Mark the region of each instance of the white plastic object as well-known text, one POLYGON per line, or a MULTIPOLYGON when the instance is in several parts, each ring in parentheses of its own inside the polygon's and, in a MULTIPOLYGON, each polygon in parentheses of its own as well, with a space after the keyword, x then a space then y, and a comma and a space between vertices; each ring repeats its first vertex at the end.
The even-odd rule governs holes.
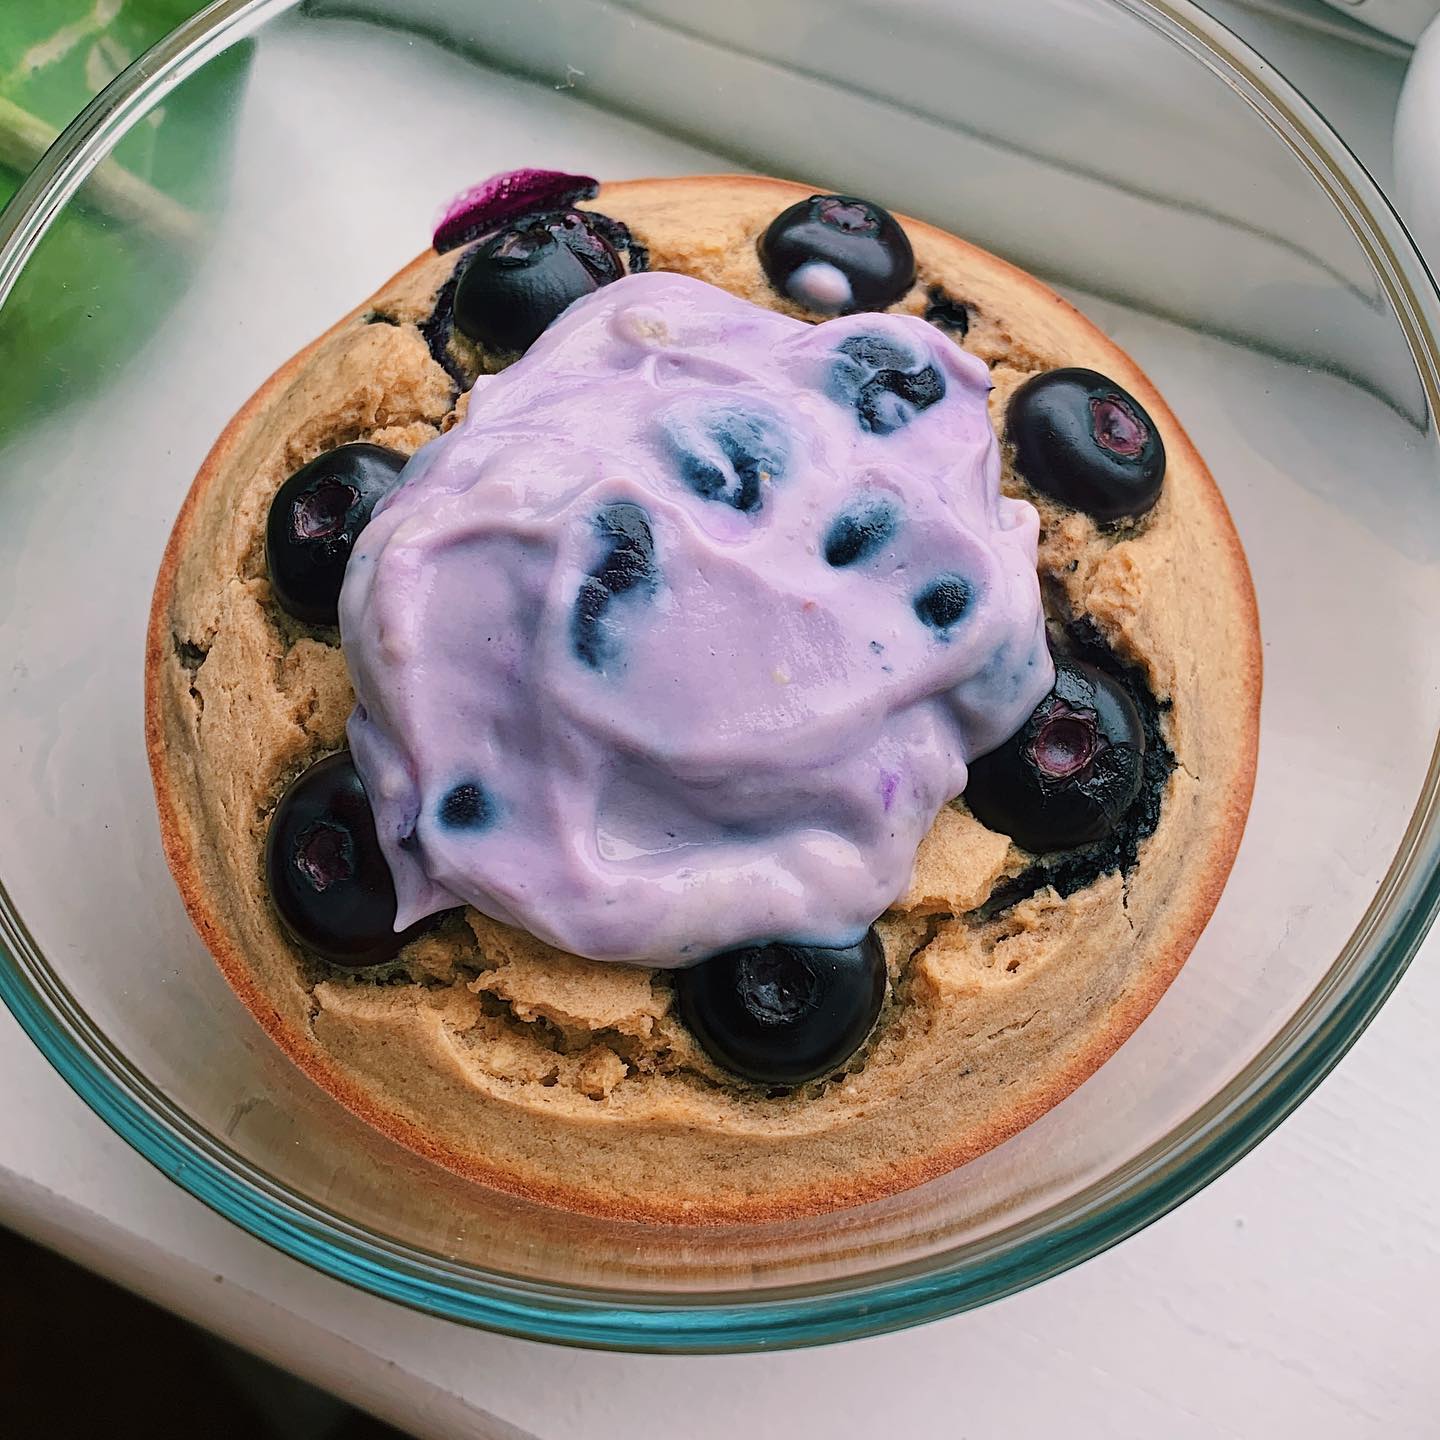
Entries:
POLYGON ((1332 7, 1367 25, 1404 40, 1415 41, 1440 11, 1440 0, 1324 0, 1332 7))
POLYGON ((1395 190, 1399 208, 1433 272, 1440 268, 1440 144, 1436 144, 1440 131, 1440 19, 1435 20, 1420 38, 1407 74, 1397 110, 1394 143, 1395 190))

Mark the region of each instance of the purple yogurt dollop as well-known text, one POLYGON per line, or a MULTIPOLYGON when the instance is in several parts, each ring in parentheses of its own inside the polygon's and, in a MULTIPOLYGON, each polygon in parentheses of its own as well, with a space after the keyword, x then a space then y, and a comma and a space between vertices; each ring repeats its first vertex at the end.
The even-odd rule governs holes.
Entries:
POLYGON ((965 789, 968 761, 1013 735, 1053 684, 1035 567, 1038 519, 1031 505, 1001 496, 986 366, 917 317, 863 314, 809 326, 686 277, 656 273, 626 277, 573 304, 514 366, 476 384, 465 421, 418 452, 359 539, 344 582, 339 623, 358 702, 348 732, 398 894, 397 930, 460 901, 581 956, 673 968, 758 940, 848 945, 907 888, 917 847, 941 807, 965 789))
POLYGON ((521 169, 497 174, 461 193, 450 202, 433 234, 433 248, 441 254, 500 228, 521 216, 567 208, 582 200, 593 198, 598 193, 599 183, 595 178, 539 169, 521 169))

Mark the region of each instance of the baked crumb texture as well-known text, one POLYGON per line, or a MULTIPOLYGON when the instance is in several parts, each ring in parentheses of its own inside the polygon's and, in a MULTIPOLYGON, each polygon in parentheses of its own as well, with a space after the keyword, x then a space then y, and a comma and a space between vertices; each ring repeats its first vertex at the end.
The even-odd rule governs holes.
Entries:
MULTIPOLYGON (((547 1202, 607 1216, 692 1222, 756 1220, 821 1211, 882 1196, 948 1171, 1006 1139, 1064 1097, 1114 1051, 1160 998, 1211 913, 1235 855, 1254 780, 1260 677, 1257 613, 1245 561, 1219 492, 1169 409, 1133 363, 1075 310, 1027 274, 943 232, 903 219, 918 261, 917 283, 895 310, 927 316, 991 367, 997 428, 1011 393, 1033 373, 1072 364, 1104 371, 1139 397, 1162 431, 1170 462, 1160 503, 1137 525, 1107 531, 1030 493, 1006 460, 1004 488, 1039 504, 1044 599, 1058 642, 1100 647, 1132 675, 1157 739, 1151 812, 1128 849, 1056 869, 977 823, 960 800, 942 812, 920 851, 910 892, 880 922, 891 983, 872 1038, 840 1073, 788 1093, 740 1083, 709 1060, 678 1019, 665 974, 577 959, 469 911, 449 918, 382 968, 345 973, 299 951, 281 931, 263 884, 264 837, 277 796, 300 769, 343 744, 352 697, 336 631, 297 624, 273 603, 263 556, 263 526, 272 493, 292 471, 333 445, 362 439, 410 452, 457 422, 465 405, 461 382, 496 364, 444 324, 444 290, 464 252, 423 256, 270 380, 223 433, 194 483, 165 555, 152 612, 147 669, 147 736, 168 856, 194 921, 233 986, 272 1037, 328 1092, 394 1138, 474 1180, 547 1202)), ((701 177, 609 184, 590 206, 627 223, 656 269, 686 272, 770 307, 810 318, 767 286, 756 258, 755 237, 808 187, 750 177, 701 177)))

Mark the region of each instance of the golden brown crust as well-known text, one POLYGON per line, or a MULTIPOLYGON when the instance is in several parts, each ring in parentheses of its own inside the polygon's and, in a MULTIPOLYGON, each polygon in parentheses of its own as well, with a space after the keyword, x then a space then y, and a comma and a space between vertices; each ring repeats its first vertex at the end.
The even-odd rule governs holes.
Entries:
MULTIPOLYGON (((1046 892, 981 925, 971 902, 1027 859, 958 809, 945 814, 920 858, 915 889, 885 923, 893 994, 864 1064, 835 1083, 784 1100, 735 1093, 670 1019, 663 984, 566 960, 480 920, 411 958, 404 985, 381 990, 334 980, 283 942, 257 876, 265 810, 286 770, 340 743, 333 718, 340 696, 320 642, 274 629, 264 578, 240 533, 224 556, 226 528, 255 532, 258 505, 288 469, 340 439, 383 437, 407 448, 454 421, 444 379, 413 333, 454 260, 424 254, 265 383, 218 438, 179 514, 159 572, 146 646, 146 734, 166 854, 193 922, 236 992, 276 1042, 326 1091, 387 1135, 450 1169, 507 1192, 601 1216, 694 1223, 778 1219, 877 1199, 944 1173, 1010 1137, 1066 1096, 1113 1053, 1161 998, 1211 914, 1232 864, 1253 790, 1260 683, 1259 624, 1245 560, 1222 497, 1178 422, 1144 375, 1075 309, 1024 272, 922 222, 907 220, 922 279, 896 309, 919 311, 931 283, 968 303, 976 320, 965 344, 992 364, 997 410, 1029 372, 1065 363, 1109 372, 1141 400, 1165 435, 1171 479, 1148 527, 1116 540, 1042 502, 1043 560, 1060 605, 1083 609, 1172 706, 1167 737, 1179 760, 1158 829, 1129 878, 1106 877, 1066 901, 1046 892), (205 697, 277 737, 265 764, 216 800, 225 715, 206 734, 205 697), (357 322, 378 310, 397 323, 373 342, 357 322), (554 1054, 530 1040, 537 1026, 566 1038, 554 1054), (953 1120, 925 1109, 930 1093, 953 1100, 953 1120), (983 1094, 962 1088, 972 1047, 983 1094), (1170 589, 1180 579, 1199 588, 1181 601, 1170 589), (228 646, 211 676, 214 643, 228 646), (392 384, 370 383, 378 365, 392 384)), ((795 309, 763 289, 752 245, 757 222, 811 191, 783 180, 709 176, 606 185, 594 206, 625 221, 650 248, 655 268, 681 268, 782 309, 795 309)))

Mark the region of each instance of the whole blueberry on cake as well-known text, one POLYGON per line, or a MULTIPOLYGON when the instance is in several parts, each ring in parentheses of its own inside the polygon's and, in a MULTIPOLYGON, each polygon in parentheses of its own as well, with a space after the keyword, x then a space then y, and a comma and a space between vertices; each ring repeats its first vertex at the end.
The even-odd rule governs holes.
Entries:
POLYGON ((189 910, 225 975, 268 1032, 315 1080, 382 1131, 478 1182, 578 1211, 655 1221, 761 1220, 859 1204, 951 1170, 1012 1135, 1079 1085, 1140 1023, 1183 963, 1218 899, 1243 829, 1254 776, 1260 677, 1257 613, 1244 557, 1216 485, 1160 395, 1121 350, 1036 279, 956 237, 861 198, 764 178, 715 176, 615 183, 528 169, 494 177, 454 201, 428 251, 269 380, 217 440, 176 523, 156 589, 147 656, 147 735, 167 853, 189 910))

